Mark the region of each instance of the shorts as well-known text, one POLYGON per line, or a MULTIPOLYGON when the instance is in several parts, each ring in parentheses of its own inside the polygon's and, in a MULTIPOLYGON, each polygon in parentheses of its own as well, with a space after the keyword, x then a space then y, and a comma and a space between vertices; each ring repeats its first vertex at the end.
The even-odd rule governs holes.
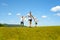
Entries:
POLYGON ((32 21, 32 19, 29 19, 29 21, 32 21))
POLYGON ((34 23, 37 25, 37 22, 34 23))
POLYGON ((22 25, 24 25, 24 22, 21 22, 22 25))

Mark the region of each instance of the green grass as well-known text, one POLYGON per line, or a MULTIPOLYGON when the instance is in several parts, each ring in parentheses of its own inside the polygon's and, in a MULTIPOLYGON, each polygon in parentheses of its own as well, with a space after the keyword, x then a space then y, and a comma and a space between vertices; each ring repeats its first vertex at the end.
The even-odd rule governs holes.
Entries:
POLYGON ((48 27, 31 27, 33 28, 25 27, 0 27, 0 40, 60 40, 60 26, 54 26, 56 27, 50 26, 48 27))

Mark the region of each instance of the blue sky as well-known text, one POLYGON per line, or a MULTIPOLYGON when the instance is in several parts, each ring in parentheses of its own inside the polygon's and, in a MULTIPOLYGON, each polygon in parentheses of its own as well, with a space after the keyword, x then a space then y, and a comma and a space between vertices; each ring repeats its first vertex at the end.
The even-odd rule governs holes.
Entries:
MULTIPOLYGON (((25 16, 31 11, 33 16, 35 16, 38 20, 38 25, 41 26, 47 26, 51 25, 49 26, 54 25, 60 25, 60 0, 0 0, 0 23, 13 24, 19 24, 20 22, 20 18, 16 15, 25 16)), ((29 24, 28 23, 28 21, 25 21, 25 25, 29 24)), ((34 25, 34 21, 33 24, 31 25, 34 25)))

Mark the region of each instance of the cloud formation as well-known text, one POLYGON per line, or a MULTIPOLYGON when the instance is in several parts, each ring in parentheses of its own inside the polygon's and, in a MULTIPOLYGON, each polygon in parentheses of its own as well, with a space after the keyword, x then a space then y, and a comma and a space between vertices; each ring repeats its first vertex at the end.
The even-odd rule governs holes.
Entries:
POLYGON ((8 6, 8 4, 6 3, 2 3, 2 6, 8 6))
POLYGON ((15 14, 18 16, 20 16, 20 13, 15 14))
POLYGON ((13 14, 12 13, 8 13, 9 16, 13 14))
POLYGON ((58 13, 54 15, 59 16, 60 16, 60 13, 58 13))
POLYGON ((52 12, 56 12, 60 11, 60 6, 54 6, 56 7, 52 7, 51 10, 52 12))
POLYGON ((47 18, 47 16, 40 16, 43 18, 47 18))

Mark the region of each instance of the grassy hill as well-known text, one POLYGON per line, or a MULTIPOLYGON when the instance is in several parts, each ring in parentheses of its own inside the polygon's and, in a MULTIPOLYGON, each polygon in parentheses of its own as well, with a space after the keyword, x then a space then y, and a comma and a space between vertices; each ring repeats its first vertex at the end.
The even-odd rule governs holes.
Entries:
POLYGON ((54 26, 56 27, 50 26, 48 27, 31 27, 33 28, 25 27, 0 27, 0 40, 60 40, 60 26, 54 26))

